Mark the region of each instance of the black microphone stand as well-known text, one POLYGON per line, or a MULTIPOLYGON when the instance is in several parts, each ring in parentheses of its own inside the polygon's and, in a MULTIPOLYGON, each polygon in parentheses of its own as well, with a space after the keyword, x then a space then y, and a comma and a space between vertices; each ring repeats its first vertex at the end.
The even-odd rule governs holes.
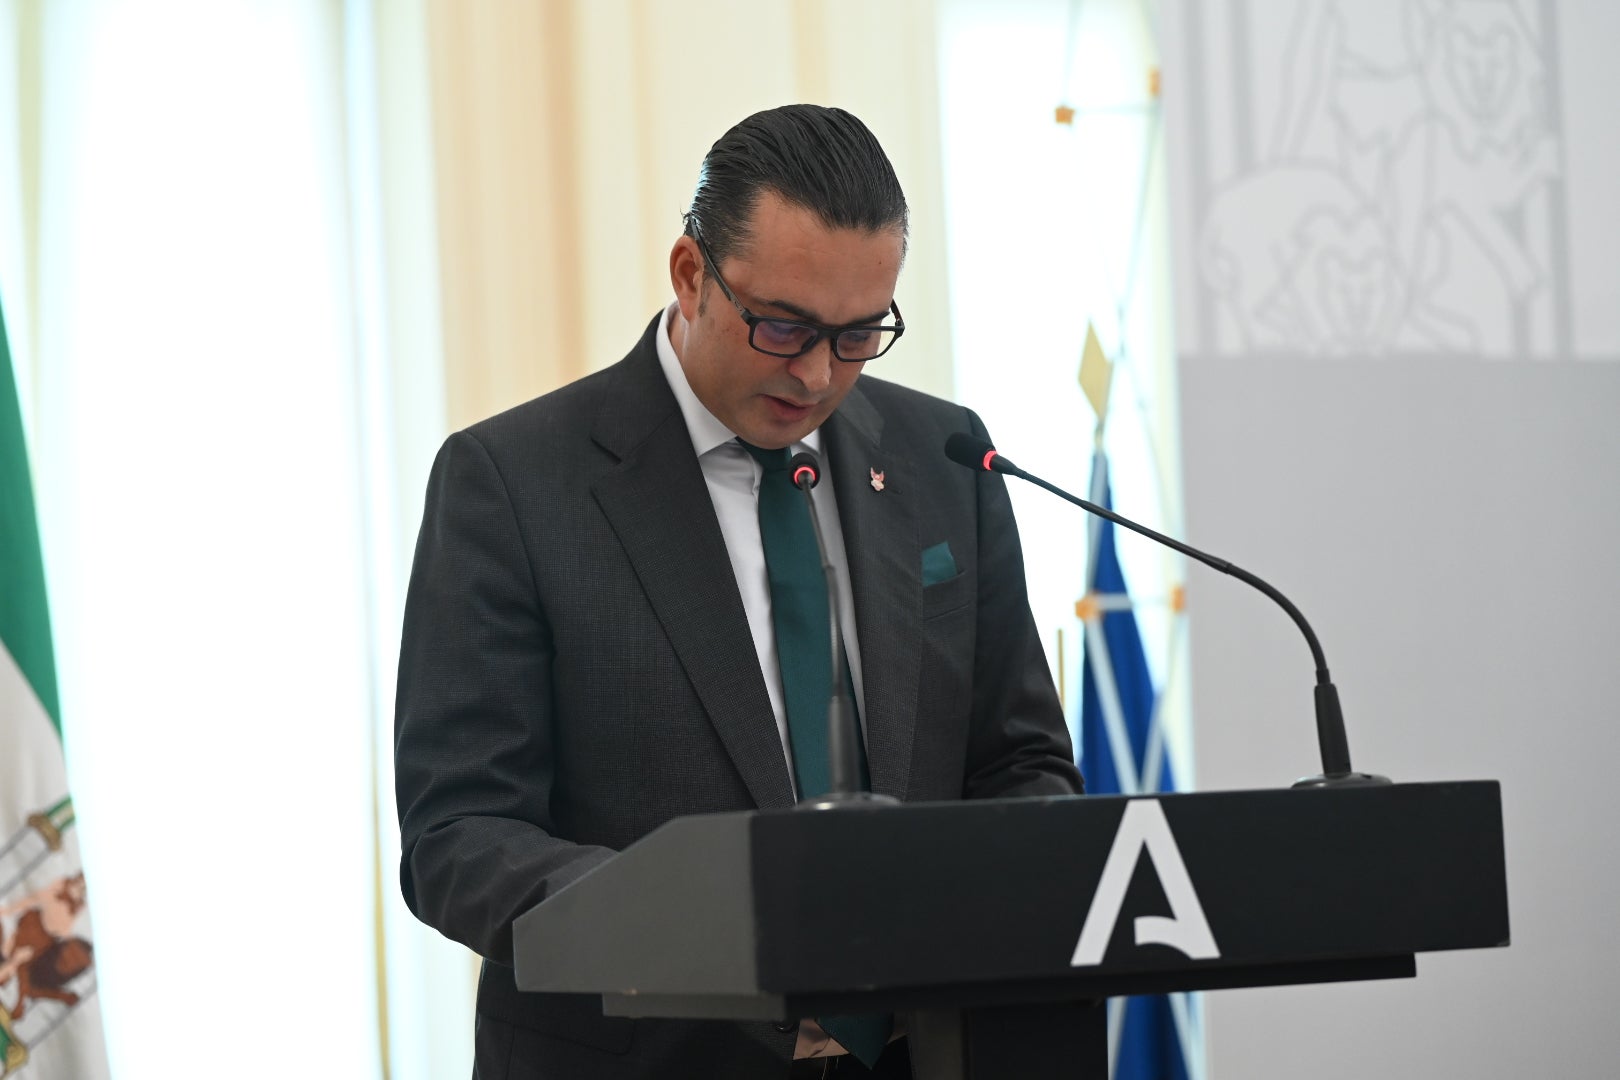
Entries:
POLYGON ((820 556, 828 600, 831 652, 831 692, 827 713, 827 722, 830 790, 823 795, 801 799, 798 808, 817 810, 854 806, 898 805, 900 800, 863 789, 859 781, 858 734, 854 719, 853 704, 846 693, 849 678, 837 604, 836 571, 831 562, 812 492, 820 477, 820 467, 810 455, 801 453, 790 463, 789 478, 802 492, 809 510, 820 556))

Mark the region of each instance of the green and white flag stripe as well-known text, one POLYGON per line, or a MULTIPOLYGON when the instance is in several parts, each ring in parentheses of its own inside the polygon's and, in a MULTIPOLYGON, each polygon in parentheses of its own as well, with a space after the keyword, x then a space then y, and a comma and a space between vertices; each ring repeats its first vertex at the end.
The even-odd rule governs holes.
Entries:
POLYGON ((3 314, 0 308, 0 565, 5 571, 0 587, 0 643, 7 651, 60 735, 60 712, 39 535, 20 408, 3 314))
POLYGON ((41 546, 16 382, 3 315, 0 311, 0 1078, 7 1080, 94 1080, 108 1076, 95 988, 94 948, 67 781, 59 700, 41 546))

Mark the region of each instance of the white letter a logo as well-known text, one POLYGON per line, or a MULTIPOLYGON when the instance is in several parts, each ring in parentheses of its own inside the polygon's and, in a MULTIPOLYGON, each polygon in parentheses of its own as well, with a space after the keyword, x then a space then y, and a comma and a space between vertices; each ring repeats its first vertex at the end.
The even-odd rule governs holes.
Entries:
POLYGON ((1134 920, 1135 944, 1160 944, 1175 948, 1194 960, 1213 959, 1220 955, 1203 910, 1158 799, 1136 799, 1128 802, 1071 961, 1071 966, 1100 965, 1115 927, 1140 852, 1145 848, 1171 907, 1172 917, 1139 916, 1134 920))

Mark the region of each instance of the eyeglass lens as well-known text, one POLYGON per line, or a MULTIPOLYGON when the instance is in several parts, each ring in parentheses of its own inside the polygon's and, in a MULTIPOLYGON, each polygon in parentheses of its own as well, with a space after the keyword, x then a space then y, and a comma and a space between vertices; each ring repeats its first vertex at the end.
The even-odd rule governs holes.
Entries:
MULTIPOLYGON (((756 349, 785 357, 797 356, 808 350, 820 336, 820 332, 808 326, 762 318, 754 325, 751 343, 756 349)), ((858 361, 872 359, 886 351, 896 337, 894 329, 874 327, 843 330, 834 339, 835 352, 841 359, 858 361)))

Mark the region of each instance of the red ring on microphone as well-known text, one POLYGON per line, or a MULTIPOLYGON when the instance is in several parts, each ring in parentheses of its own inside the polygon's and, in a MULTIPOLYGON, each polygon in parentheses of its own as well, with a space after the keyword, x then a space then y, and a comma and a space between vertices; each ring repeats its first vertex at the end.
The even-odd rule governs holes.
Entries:
POLYGON ((818 477, 815 469, 807 465, 802 465, 792 474, 792 481, 795 486, 802 486, 801 479, 804 475, 808 474, 812 487, 816 484, 818 477))
POLYGON ((993 471, 992 461, 998 456, 998 451, 992 448, 985 453, 982 464, 983 471, 993 471))

